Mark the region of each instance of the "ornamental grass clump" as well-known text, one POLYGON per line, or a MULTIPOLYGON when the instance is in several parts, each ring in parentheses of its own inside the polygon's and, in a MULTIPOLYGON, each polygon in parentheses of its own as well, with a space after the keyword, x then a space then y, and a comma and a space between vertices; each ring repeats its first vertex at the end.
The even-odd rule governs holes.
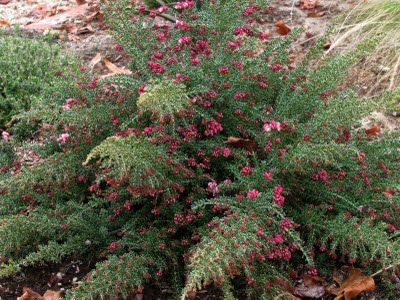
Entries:
MULTIPOLYGON (((173 292, 170 298, 182 299, 212 284, 219 286, 228 300, 235 297, 234 283, 246 287, 245 292, 255 299, 271 299, 280 289, 272 285, 284 278, 296 280, 304 274, 328 276, 340 261, 363 266, 369 272, 400 261, 400 248, 398 240, 399 218, 399 137, 389 134, 379 139, 359 127, 360 119, 381 104, 377 99, 358 99, 355 93, 336 89, 346 75, 343 71, 364 55, 366 44, 350 53, 327 58, 317 67, 313 63, 323 44, 317 44, 296 68, 290 66, 291 43, 298 33, 272 40, 259 30, 258 22, 270 11, 263 1, 203 1, 200 7, 193 1, 180 1, 154 9, 126 0, 104 2, 104 11, 117 39, 131 58, 132 76, 116 75, 100 81, 82 68, 68 87, 56 86, 52 103, 45 99, 19 118, 26 124, 34 124, 33 136, 42 142, 33 144, 29 141, 19 146, 37 154, 41 159, 36 165, 28 167, 17 157, 3 160, 4 178, 0 183, 0 234, 1 276, 9 276, 29 266, 77 258, 98 261, 97 267, 65 295, 67 299, 92 299, 98 297, 124 297, 142 292, 146 286, 166 281, 173 292), (177 20, 173 23, 158 16, 165 13, 177 20), (264 42, 263 52, 250 46, 264 42)), ((16 143, 19 132, 16 127, 4 143, 16 143)))
POLYGON ((379 68, 376 83, 368 88, 368 92, 373 93, 382 84, 390 90, 396 89, 399 85, 400 63, 400 56, 399 52, 400 42, 400 1, 396 0, 369 0, 367 1, 360 1, 347 15, 342 18, 337 26, 337 33, 329 51, 339 48, 346 48, 350 49, 361 42, 370 39, 374 39, 378 41, 377 46, 368 56, 363 63, 363 67, 368 70, 373 63, 379 62, 379 68))

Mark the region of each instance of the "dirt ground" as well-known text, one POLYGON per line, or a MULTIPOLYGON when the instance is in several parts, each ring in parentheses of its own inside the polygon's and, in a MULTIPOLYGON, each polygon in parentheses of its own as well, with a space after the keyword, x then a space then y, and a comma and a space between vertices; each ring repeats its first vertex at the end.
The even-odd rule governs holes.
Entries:
MULTIPOLYGON (((86 66, 93 68, 95 73, 101 75, 109 72, 102 59, 106 58, 120 67, 126 65, 126 59, 114 50, 116 42, 110 34, 103 18, 100 8, 99 1, 89 1, 79 6, 75 0, 12 0, 7 4, 1 4, 4 0, 0 0, 0 26, 7 28, 14 25, 19 25, 23 31, 35 35, 54 33, 66 51, 70 51, 80 56, 86 66)), ((303 28, 304 32, 298 42, 298 54, 306 51, 312 41, 319 37, 323 36, 331 21, 341 14, 347 12, 358 3, 358 0, 320 0, 318 6, 314 9, 308 10, 301 7, 298 0, 274 0, 269 4, 272 8, 272 12, 265 27, 271 32, 272 37, 277 35, 275 25, 277 21, 282 20, 291 28, 298 27, 303 28)), ((60 290, 70 287, 85 276, 92 266, 78 261, 73 261, 62 265, 54 265, 41 268, 29 269, 12 278, 0 279, 0 300, 13 300, 22 294, 22 289, 25 285, 40 293, 44 293, 47 289, 60 290)), ((168 299, 168 288, 160 288, 149 290, 142 299, 168 299)), ((203 294, 199 292, 198 299, 218 299, 220 295, 206 290, 203 294)), ((376 294, 371 299, 380 299, 376 294)))

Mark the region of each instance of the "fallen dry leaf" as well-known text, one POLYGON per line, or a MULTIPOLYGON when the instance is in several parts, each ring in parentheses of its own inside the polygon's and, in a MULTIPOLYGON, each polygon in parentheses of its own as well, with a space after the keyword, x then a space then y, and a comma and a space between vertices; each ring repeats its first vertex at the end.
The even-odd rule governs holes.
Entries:
POLYGON ((107 59, 104 59, 104 63, 107 68, 114 74, 121 74, 130 75, 133 73, 129 70, 124 68, 121 68, 112 63, 107 59))
POLYGON ((259 150, 259 147, 257 143, 256 142, 249 139, 246 139, 234 137, 230 136, 225 143, 228 145, 233 147, 234 148, 241 148, 246 150, 250 152, 254 152, 259 150))
POLYGON ((61 298, 61 293, 62 292, 58 291, 47 290, 44 295, 43 294, 42 300, 57 300, 61 298))
POLYGON ((275 23, 276 30, 278 34, 283 35, 287 35, 291 30, 285 23, 283 20, 280 20, 275 23))
POLYGON ((376 126, 373 126, 369 128, 365 129, 366 134, 369 135, 376 135, 380 132, 380 128, 379 127, 375 125, 376 126))
POLYGON ((307 15, 309 17, 316 18, 321 17, 325 15, 325 12, 323 11, 318 12, 314 11, 310 11, 312 12, 308 12, 307 15))
POLYGON ((24 287, 23 290, 23 294, 22 296, 17 298, 17 300, 43 300, 42 296, 39 294, 33 291, 29 288, 24 287))
POLYGON ((327 40, 329 41, 325 42, 325 45, 324 43, 323 48, 327 50, 328 48, 329 50, 332 44, 331 41, 327 40))
POLYGON ((0 26, 10 26, 11 25, 9 21, 5 19, 0 19, 0 26))
POLYGON ((11 0, 0 0, 0 4, 6 5, 7 4, 11 2, 11 0))
POLYGON ((89 68, 92 69, 102 60, 102 56, 100 52, 98 52, 92 59, 89 63, 89 68))
POLYGON ((47 290, 43 296, 33 291, 29 288, 24 287, 23 290, 23 294, 22 296, 17 298, 17 300, 57 300, 61 298, 61 293, 62 292, 58 291, 47 290))
POLYGON ((382 192, 383 194, 384 195, 388 198, 393 198, 395 194, 395 191, 392 189, 388 188, 382 192))
POLYGON ((360 269, 352 268, 348 268, 348 274, 347 278, 334 293, 336 296, 335 300, 343 299, 343 296, 345 300, 351 300, 353 299, 363 292, 367 292, 375 290, 376 286, 373 278, 369 276, 364 275, 360 269))
POLYGON ((317 299, 323 297, 325 293, 324 281, 321 277, 315 276, 304 275, 303 278, 302 283, 294 288, 294 295, 302 298, 306 298, 317 299))
POLYGON ((300 8, 303 9, 313 9, 318 6, 318 0, 302 0, 300 4, 300 8))

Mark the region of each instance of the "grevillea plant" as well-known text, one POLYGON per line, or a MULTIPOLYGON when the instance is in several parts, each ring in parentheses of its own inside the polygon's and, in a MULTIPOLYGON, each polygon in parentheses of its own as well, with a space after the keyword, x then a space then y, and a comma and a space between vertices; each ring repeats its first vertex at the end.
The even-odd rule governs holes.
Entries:
MULTIPOLYGON (((151 8, 126 0, 104 1, 104 11, 118 41, 131 59, 132 76, 118 75, 99 81, 83 69, 72 83, 55 87, 52 98, 45 99, 20 117, 23 124, 30 124, 35 141, 14 145, 41 158, 37 164, 28 167, 15 152, 3 159, 0 206, 0 234, 1 276, 8 276, 28 266, 77 258, 98 260, 98 265, 78 286, 68 291, 67 299, 89 299, 142 293, 145 286, 167 281, 173 290, 175 298, 182 298, 211 284, 219 286, 228 300, 234 298, 233 282, 246 287, 246 292, 257 300, 274 297, 276 279, 331 273, 336 258, 373 269, 397 263, 400 257, 400 248, 397 238, 399 226, 399 136, 377 136, 359 127, 360 119, 381 104, 378 99, 359 99, 350 91, 342 92, 336 88, 345 75, 344 71, 364 53, 362 46, 351 53, 319 60, 318 55, 321 45, 317 44, 296 68, 290 59, 292 43, 298 33, 272 40, 259 27, 269 10, 264 1, 180 1, 151 8)), ((18 142, 18 123, 2 143, 6 146, 18 142)))

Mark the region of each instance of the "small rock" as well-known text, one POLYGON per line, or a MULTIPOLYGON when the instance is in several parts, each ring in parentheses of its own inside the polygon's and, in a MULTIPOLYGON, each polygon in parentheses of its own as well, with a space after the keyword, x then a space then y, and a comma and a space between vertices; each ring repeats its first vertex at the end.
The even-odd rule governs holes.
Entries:
POLYGON ((59 271, 56 275, 56 276, 60 281, 62 279, 64 274, 60 272, 59 271))
POLYGON ((85 243, 85 245, 89 246, 90 244, 91 246, 91 241, 90 240, 86 240, 85 243))

